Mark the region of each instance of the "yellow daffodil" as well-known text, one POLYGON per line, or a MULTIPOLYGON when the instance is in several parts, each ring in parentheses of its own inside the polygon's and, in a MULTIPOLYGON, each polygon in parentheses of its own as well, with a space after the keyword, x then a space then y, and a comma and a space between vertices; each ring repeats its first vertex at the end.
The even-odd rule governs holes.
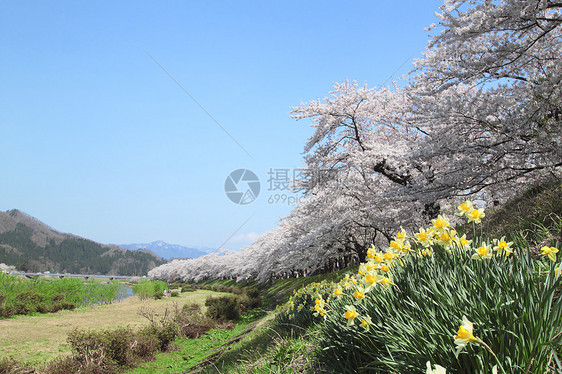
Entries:
POLYGON ((437 219, 432 220, 433 226, 438 234, 440 234, 446 229, 450 226, 450 224, 448 218, 441 215, 439 215, 437 219))
POLYGON ((373 258, 373 262, 378 263, 382 263, 383 261, 383 259, 380 254, 377 253, 373 258))
POLYGON ((363 328, 365 328, 366 331, 369 331, 370 327, 372 323, 371 317, 369 316, 364 316, 362 317, 361 318, 361 324, 363 328))
POLYGON ((354 306, 347 305, 345 308, 346 310, 344 316, 347 320, 347 326, 350 326, 354 324, 354 320, 359 316, 354 306))
POLYGON ((354 298, 358 301, 362 301, 365 297, 365 291, 363 287, 359 286, 358 286, 353 295, 354 298))
POLYGON ((482 243, 481 246, 475 249, 476 253, 472 255, 472 259, 488 259, 492 257, 492 252, 488 243, 482 243))
POLYGON ((383 257, 385 261, 392 261, 395 256, 394 254, 390 252, 386 252, 383 257))
POLYGON ((334 296, 341 296, 343 294, 343 290, 342 290, 341 286, 337 286, 339 287, 336 287, 333 293, 334 296))
POLYGON ((365 283, 368 283, 366 284, 371 285, 377 282, 377 276, 371 272, 370 272, 366 274, 365 279, 365 283))
POLYGON ((366 265, 362 263, 359 267, 358 272, 359 275, 364 276, 367 271, 366 265))
POLYGON ((447 230, 446 230, 442 232, 438 238, 437 241, 440 245, 448 249, 449 248, 450 248, 453 242, 453 239, 451 235, 451 232, 447 230))
POLYGON ((463 317, 462 325, 459 328, 456 336, 454 342, 457 347, 456 355, 458 355, 463 348, 470 342, 480 342, 473 334, 473 324, 464 315, 463 317))
POLYGON ((400 251, 402 248, 402 244, 399 242, 393 240, 393 241, 390 242, 390 247, 389 249, 393 251, 400 251))
POLYGON ((460 216, 464 216, 462 215, 468 216, 468 215, 473 208, 472 202, 468 200, 464 202, 459 206, 458 207, 459 212, 454 214, 460 216))
POLYGON ((401 227, 400 231, 397 233, 396 237, 396 241, 401 242, 403 242, 407 237, 407 235, 404 229, 401 227))
POLYGON ((543 246, 540 250, 542 254, 546 256, 553 261, 556 261, 556 252, 557 254, 559 250, 557 248, 553 247, 543 246))
POLYGON ((383 288, 384 289, 388 289, 392 284, 391 279, 387 277, 381 276, 383 277, 379 279, 381 280, 377 280, 377 283, 381 285, 383 288))
POLYGON ((375 250, 374 246, 372 246, 368 248, 367 253, 367 258, 371 258, 370 259, 374 258, 376 254, 376 250, 375 250))
POLYGON ((432 370, 431 366, 430 361, 427 361, 426 366, 427 367, 426 374, 446 374, 446 370, 445 368, 441 366, 436 364, 432 370))
POLYGON ((419 232, 414 235, 418 243, 425 247, 429 247, 432 243, 432 234, 424 229, 420 228, 419 232))
POLYGON ((425 249, 421 251, 421 255, 424 256, 431 256, 432 254, 432 253, 429 249, 425 249))
POLYGON ((457 239, 456 241, 460 248, 461 249, 467 249, 469 248, 471 243, 472 243, 472 240, 468 240, 466 237, 466 235, 465 233, 462 237, 458 238, 457 239))
POLYGON ((485 216, 484 209, 482 208, 480 209, 473 209, 469 212, 467 216, 468 218, 468 222, 474 222, 477 224, 481 223, 481 219, 485 216))
POLYGON ((498 240, 496 238, 494 241, 495 245, 493 249, 499 253, 505 253, 506 257, 514 251, 510 248, 513 244, 513 242, 507 242, 505 241, 505 237, 503 237, 498 240))
POLYGON ((391 269, 385 264, 381 265, 381 266, 380 270, 384 272, 387 272, 391 269))

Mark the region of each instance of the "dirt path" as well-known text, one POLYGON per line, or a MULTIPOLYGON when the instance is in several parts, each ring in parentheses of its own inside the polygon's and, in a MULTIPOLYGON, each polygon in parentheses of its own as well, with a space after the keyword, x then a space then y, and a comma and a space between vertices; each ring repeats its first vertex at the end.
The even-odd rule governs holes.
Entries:
POLYGON ((78 309, 74 311, 62 311, 57 313, 34 316, 21 316, 5 320, 0 320, 0 357, 13 357, 19 360, 37 363, 71 353, 66 341, 68 333, 75 328, 86 329, 103 329, 114 328, 118 326, 129 326, 134 327, 148 324, 147 319, 137 313, 142 308, 149 308, 159 314, 163 313, 166 308, 173 308, 174 303, 181 305, 187 302, 196 302, 202 305, 208 295, 217 293, 204 290, 199 290, 194 292, 182 293, 180 297, 141 301, 137 298, 133 297, 118 303, 78 309))

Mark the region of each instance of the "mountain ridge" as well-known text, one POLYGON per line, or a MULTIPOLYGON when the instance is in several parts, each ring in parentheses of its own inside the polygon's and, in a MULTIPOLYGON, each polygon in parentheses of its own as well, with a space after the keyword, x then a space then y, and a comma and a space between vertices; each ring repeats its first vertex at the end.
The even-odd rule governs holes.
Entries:
POLYGON ((149 250, 164 259, 169 260, 175 258, 195 258, 217 251, 210 248, 196 248, 184 246, 177 244, 171 244, 161 240, 157 240, 149 243, 118 244, 119 248, 124 248, 130 250, 140 250, 142 249, 149 250))
POLYGON ((144 275, 152 268, 164 262, 162 258, 148 251, 132 251, 113 245, 102 244, 73 234, 63 233, 53 228, 34 217, 17 209, 13 209, 5 212, 0 211, 0 262, 15 266, 20 270, 39 272, 45 271, 113 275, 144 275))

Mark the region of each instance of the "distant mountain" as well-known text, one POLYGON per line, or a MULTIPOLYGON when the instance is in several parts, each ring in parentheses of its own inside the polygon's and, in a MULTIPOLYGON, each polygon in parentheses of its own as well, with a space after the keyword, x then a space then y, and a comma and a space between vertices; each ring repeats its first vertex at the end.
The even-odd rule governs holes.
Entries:
POLYGON ((146 275, 148 271, 164 262, 161 258, 147 251, 131 251, 112 245, 105 245, 71 234, 62 233, 50 227, 37 219, 18 210, 14 209, 4 212, 0 211, 0 263, 16 266, 17 269, 32 272, 41 272, 48 271, 60 273, 100 274, 105 275, 146 275))
POLYGON ((196 258, 213 252, 216 250, 209 248, 195 248, 187 247, 175 244, 170 244, 160 240, 149 243, 118 244, 119 247, 131 250, 137 250, 142 249, 149 250, 164 259, 168 260, 174 258, 196 258))

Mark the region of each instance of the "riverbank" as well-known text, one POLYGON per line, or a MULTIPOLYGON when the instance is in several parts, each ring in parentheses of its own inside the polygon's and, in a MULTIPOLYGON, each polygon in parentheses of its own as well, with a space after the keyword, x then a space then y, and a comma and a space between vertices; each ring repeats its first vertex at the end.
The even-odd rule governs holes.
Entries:
POLYGON ((167 309, 173 308, 174 304, 197 303, 204 309, 205 300, 210 294, 217 295, 214 291, 198 290, 193 292, 182 293, 178 297, 159 299, 140 300, 135 296, 116 303, 80 308, 73 311, 61 311, 56 313, 31 316, 18 316, 10 319, 0 320, 0 357, 12 357, 18 360, 33 363, 41 363, 61 356, 70 354, 70 349, 66 341, 69 332, 76 328, 98 330, 126 326, 137 327, 146 325, 150 322, 138 312, 149 309, 160 315, 167 309))

